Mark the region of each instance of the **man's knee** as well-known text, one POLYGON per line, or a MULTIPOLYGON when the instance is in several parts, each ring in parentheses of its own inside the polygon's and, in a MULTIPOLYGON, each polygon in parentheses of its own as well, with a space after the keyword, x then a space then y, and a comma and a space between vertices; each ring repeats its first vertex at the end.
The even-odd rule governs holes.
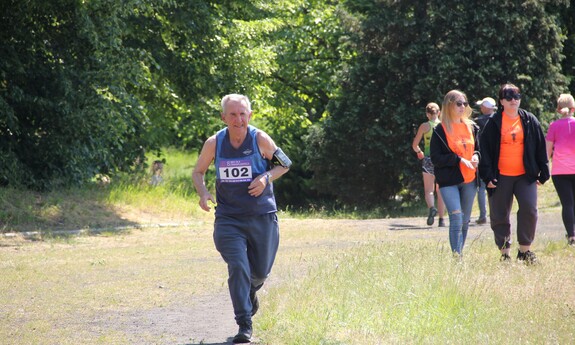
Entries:
POLYGON ((256 291, 260 289, 263 285, 267 277, 252 277, 251 282, 251 284, 254 290, 256 291))

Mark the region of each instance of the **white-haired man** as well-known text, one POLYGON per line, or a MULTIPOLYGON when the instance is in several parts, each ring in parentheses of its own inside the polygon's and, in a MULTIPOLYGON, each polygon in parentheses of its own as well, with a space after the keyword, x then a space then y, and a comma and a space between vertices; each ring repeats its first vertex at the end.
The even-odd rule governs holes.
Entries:
POLYGON ((252 317, 260 307, 256 293, 263 285, 271 270, 279 246, 279 230, 276 204, 272 182, 287 172, 291 164, 291 160, 287 156, 274 142, 269 135, 249 124, 252 114, 250 102, 246 95, 232 94, 223 97, 221 104, 222 109, 221 118, 227 126, 206 140, 192 174, 194 185, 200 197, 199 204, 203 210, 210 211, 209 202, 216 204, 214 230, 213 238, 217 249, 228 266, 228 285, 236 321, 239 326, 238 334, 233 338, 233 343, 250 343, 252 336, 252 317), (216 168, 216 199, 208 190, 204 181, 204 175, 213 161, 216 168))

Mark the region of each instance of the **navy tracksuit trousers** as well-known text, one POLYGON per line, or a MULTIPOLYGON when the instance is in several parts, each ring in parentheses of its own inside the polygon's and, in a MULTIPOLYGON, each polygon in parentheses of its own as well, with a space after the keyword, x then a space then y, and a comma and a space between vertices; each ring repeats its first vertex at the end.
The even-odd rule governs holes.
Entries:
POLYGON ((249 295, 251 291, 256 291, 260 289, 271 271, 279 245, 279 227, 276 213, 270 213, 257 216, 227 216, 217 215, 215 220, 213 237, 215 245, 228 267, 228 285, 236 321, 238 324, 251 321, 252 306, 249 295))

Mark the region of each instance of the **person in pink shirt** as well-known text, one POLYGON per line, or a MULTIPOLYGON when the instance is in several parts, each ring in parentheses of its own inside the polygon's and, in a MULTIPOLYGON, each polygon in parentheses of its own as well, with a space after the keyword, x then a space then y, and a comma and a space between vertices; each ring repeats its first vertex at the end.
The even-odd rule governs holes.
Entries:
POLYGON ((568 94, 561 94, 557 101, 557 111, 562 117, 550 124, 546 138, 547 155, 552 161, 552 166, 551 173, 553 182, 562 206, 562 218, 567 234, 568 244, 575 247, 575 137, 575 119, 573 116, 575 112, 575 101, 572 95, 568 94))

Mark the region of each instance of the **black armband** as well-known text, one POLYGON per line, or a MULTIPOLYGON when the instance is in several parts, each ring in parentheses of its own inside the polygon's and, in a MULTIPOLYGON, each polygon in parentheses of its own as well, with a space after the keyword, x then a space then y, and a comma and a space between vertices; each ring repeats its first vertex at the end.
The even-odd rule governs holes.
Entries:
POLYGON ((291 166, 292 162, 289 158, 283 151, 281 148, 276 148, 278 149, 274 152, 271 162, 275 165, 280 165, 285 168, 289 168, 291 166))

